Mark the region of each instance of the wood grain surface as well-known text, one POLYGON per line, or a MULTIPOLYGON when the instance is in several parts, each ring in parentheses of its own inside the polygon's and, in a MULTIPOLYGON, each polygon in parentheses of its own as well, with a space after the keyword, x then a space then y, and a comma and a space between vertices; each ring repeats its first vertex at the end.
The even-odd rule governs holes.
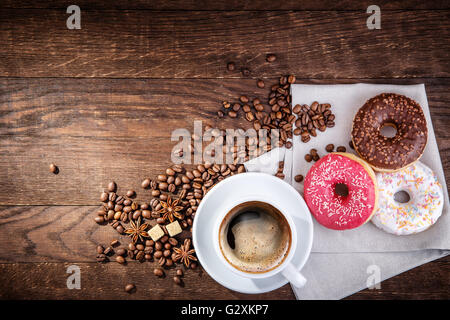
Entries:
MULTIPOLYGON (((364 11, 375 2, 368 0, 362 0, 358 1, 346 0, 337 1, 329 0, 287 0, 281 1, 265 0, 253 1, 231 0, 154 0, 150 1, 142 0, 129 0, 115 1, 99 0, 95 1, 85 0, 78 0, 76 3, 80 8, 89 10, 96 9, 110 10, 114 9, 139 10, 173 10, 177 11, 184 10, 199 10, 203 11, 220 10, 224 11, 237 10, 243 11, 248 10, 276 11, 297 10, 344 11, 354 10, 364 11)), ((441 0, 428 1, 414 0, 379 0, 375 3, 383 10, 412 10, 435 9, 450 9, 449 1, 441 0)), ((66 9, 69 4, 63 0, 43 1, 36 1, 32 2, 24 0, 3 0, 2 3, 4 8, 40 8, 44 9, 53 8, 66 9)))
MULTIPOLYGON (((66 29, 66 1, 36 2, 5 0, 0 5, 0 183, 0 299, 295 299, 289 285, 269 293, 258 295, 245 295, 228 290, 214 281, 201 268, 185 274, 183 287, 176 286, 172 280, 174 270, 169 270, 163 280, 150 274, 155 263, 101 264, 95 262, 95 247, 117 238, 124 246, 130 241, 108 226, 100 227, 92 221, 99 204, 99 194, 111 179, 118 182, 120 192, 135 188, 139 200, 150 200, 149 192, 139 187, 145 177, 153 177, 171 164, 170 153, 176 142, 170 139, 174 128, 192 129, 194 119, 218 128, 249 127, 244 119, 217 119, 216 112, 223 100, 236 101, 241 94, 265 99, 269 91, 255 87, 256 79, 263 78, 270 85, 282 74, 296 74, 298 83, 353 83, 358 82, 402 84, 425 83, 433 124, 448 186, 450 182, 450 58, 450 7, 448 1, 378 1, 382 11, 382 30, 368 30, 366 25, 368 1, 252 1, 143 1, 77 1, 82 11, 82 30, 66 29), (82 290, 68 290, 66 268, 73 264, 79 265, 82 272, 82 290), (131 295, 125 293, 123 288, 127 282, 137 283, 137 292, 131 295), (265 62, 266 53, 277 53, 278 59, 273 63, 265 62), (58 175, 50 174, 48 167, 53 162, 61 169, 58 175), (228 61, 236 62, 237 71, 226 71, 228 61), (250 77, 243 77, 239 70, 243 67, 251 69, 250 77)), ((348 299, 450 299, 450 258, 446 257, 421 266, 384 281, 380 290, 363 290, 348 299)))
POLYGON ((383 13, 383 26, 381 30, 368 30, 366 24, 367 14, 363 11, 348 12, 288 11, 167 11, 159 12, 143 10, 129 11, 108 10, 104 11, 87 11, 82 13, 83 21, 82 30, 68 30, 65 25, 67 16, 64 11, 53 9, 5 9, 0 11, 2 30, 0 34, 0 75, 12 77, 100 77, 123 78, 240 78, 240 67, 250 68, 252 77, 270 77, 276 74, 294 73, 298 78, 392 78, 449 77, 450 64, 448 59, 450 28, 450 15, 448 10, 390 11, 383 13), (280 58, 275 63, 265 63, 266 53, 276 52, 280 58), (227 72, 224 64, 231 60, 237 62, 237 71, 227 72))

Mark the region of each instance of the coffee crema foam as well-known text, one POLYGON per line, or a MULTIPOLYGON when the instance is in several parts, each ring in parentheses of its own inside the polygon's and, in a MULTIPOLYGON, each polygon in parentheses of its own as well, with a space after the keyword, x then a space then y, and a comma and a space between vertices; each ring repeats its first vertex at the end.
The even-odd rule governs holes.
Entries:
POLYGON ((230 264, 237 269, 244 272, 255 273, 262 273, 270 271, 280 265, 288 255, 292 240, 291 231, 288 222, 282 213, 277 209, 267 203, 256 201, 252 201, 243 203, 231 209, 222 222, 220 226, 219 235, 219 244, 223 255, 230 264))

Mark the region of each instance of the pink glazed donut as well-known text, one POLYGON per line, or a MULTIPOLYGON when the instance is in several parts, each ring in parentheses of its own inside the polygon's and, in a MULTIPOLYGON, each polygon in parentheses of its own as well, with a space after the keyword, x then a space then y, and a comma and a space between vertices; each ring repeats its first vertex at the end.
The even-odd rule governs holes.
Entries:
POLYGON ((304 198, 312 214, 319 223, 328 228, 338 230, 352 229, 360 226, 370 220, 376 209, 378 199, 377 182, 375 174, 369 165, 361 159, 349 153, 330 153, 322 158, 312 166, 306 176, 304 184, 304 198))

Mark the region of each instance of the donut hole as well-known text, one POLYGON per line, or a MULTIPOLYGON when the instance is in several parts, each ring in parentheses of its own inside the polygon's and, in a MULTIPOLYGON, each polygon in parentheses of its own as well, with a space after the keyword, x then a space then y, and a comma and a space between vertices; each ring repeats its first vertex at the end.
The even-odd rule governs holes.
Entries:
POLYGON ((397 126, 393 123, 387 122, 382 125, 380 129, 380 133, 383 137, 388 138, 392 138, 396 136, 397 134, 397 126))
POLYGON ((346 184, 342 183, 337 183, 335 186, 335 194, 339 196, 344 197, 348 196, 349 192, 349 190, 346 184))
POLYGON ((406 203, 410 201, 411 197, 409 193, 403 190, 399 191, 394 194, 394 200, 399 203, 406 203))

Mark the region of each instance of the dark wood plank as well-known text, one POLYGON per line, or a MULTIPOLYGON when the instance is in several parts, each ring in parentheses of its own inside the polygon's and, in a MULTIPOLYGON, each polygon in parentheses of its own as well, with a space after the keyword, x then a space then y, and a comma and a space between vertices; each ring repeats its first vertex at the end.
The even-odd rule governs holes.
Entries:
POLYGON ((11 264, 0 264, 0 299, 112 299, 116 300, 133 299, 163 299, 167 300, 178 299, 235 299, 239 300, 252 299, 262 300, 267 299, 274 299, 278 300, 295 299, 290 286, 286 285, 279 289, 269 293, 252 295, 238 293, 225 288, 209 277, 207 273, 200 269, 193 271, 186 272, 183 278, 184 286, 180 287, 173 282, 174 270, 166 273, 166 277, 161 279, 153 275, 152 270, 148 263, 135 263, 124 266, 117 263, 100 264, 96 263, 76 263, 81 272, 81 289, 67 289, 66 283, 68 275, 65 270, 73 263, 13 263, 11 264), (124 291, 124 286, 129 283, 136 283, 136 290, 135 294, 129 294, 124 291))
MULTIPOLYGON (((226 128, 250 127, 246 120, 226 119, 219 121, 215 113, 223 100, 234 101, 243 93, 264 100, 267 90, 257 88, 254 80, 163 80, 75 79, 0 79, 0 170, 0 180, 7 183, 0 183, 0 205, 50 205, 59 204, 98 205, 98 195, 112 178, 124 192, 130 188, 136 189, 139 197, 147 198, 150 192, 140 192, 140 182, 147 177, 154 177, 171 164, 170 153, 176 142, 170 142, 172 130, 179 128, 193 129, 193 120, 200 120, 215 127, 226 128), (58 175, 50 174, 48 167, 53 162, 61 169, 58 175)), ((425 82, 435 130, 448 183, 450 175, 450 110, 449 79, 389 80, 379 79, 370 82, 408 83, 425 82)), ((315 81, 315 83, 341 83, 349 80, 315 81)), ((267 83, 274 83, 276 79, 269 79, 267 83)), ((306 83, 312 81, 297 80, 306 83)))
MULTIPOLYGON (((286 0, 282 1, 264 0, 253 1, 231 0, 155 0, 149 1, 145 0, 103 1, 78 0, 76 3, 82 10, 87 9, 105 9, 148 10, 321 10, 325 11, 334 10, 360 10, 364 11, 374 2, 369 0, 359 1, 346 0, 342 1, 322 0, 286 0)), ((405 0, 398 0, 394 1, 384 0, 379 0, 375 3, 383 10, 396 10, 407 9, 411 10, 430 9, 450 9, 448 1, 441 0, 435 1, 405 0)), ((1 7, 10 8, 58 8, 65 9, 68 5, 67 1, 58 0, 56 1, 37 1, 33 2, 21 0, 4 0, 1 7)))
POLYGON ((242 66, 250 68, 252 77, 271 77, 275 73, 294 73, 300 78, 391 78, 450 77, 450 62, 448 58, 450 42, 446 41, 450 35, 450 12, 445 10, 389 11, 383 13, 381 30, 368 30, 366 24, 367 14, 363 11, 348 12, 340 11, 323 12, 317 11, 242 11, 236 12, 196 11, 159 12, 143 10, 131 11, 108 10, 104 11, 87 11, 82 14, 82 30, 69 30, 65 27, 67 15, 63 9, 2 9, 0 13, 0 21, 2 28, 0 35, 0 77, 99 77, 122 78, 241 78, 239 70, 242 66), (231 60, 236 61, 238 69, 234 72, 226 72, 226 63, 231 60), (265 55, 272 52, 280 57, 272 64, 265 62, 265 55))

